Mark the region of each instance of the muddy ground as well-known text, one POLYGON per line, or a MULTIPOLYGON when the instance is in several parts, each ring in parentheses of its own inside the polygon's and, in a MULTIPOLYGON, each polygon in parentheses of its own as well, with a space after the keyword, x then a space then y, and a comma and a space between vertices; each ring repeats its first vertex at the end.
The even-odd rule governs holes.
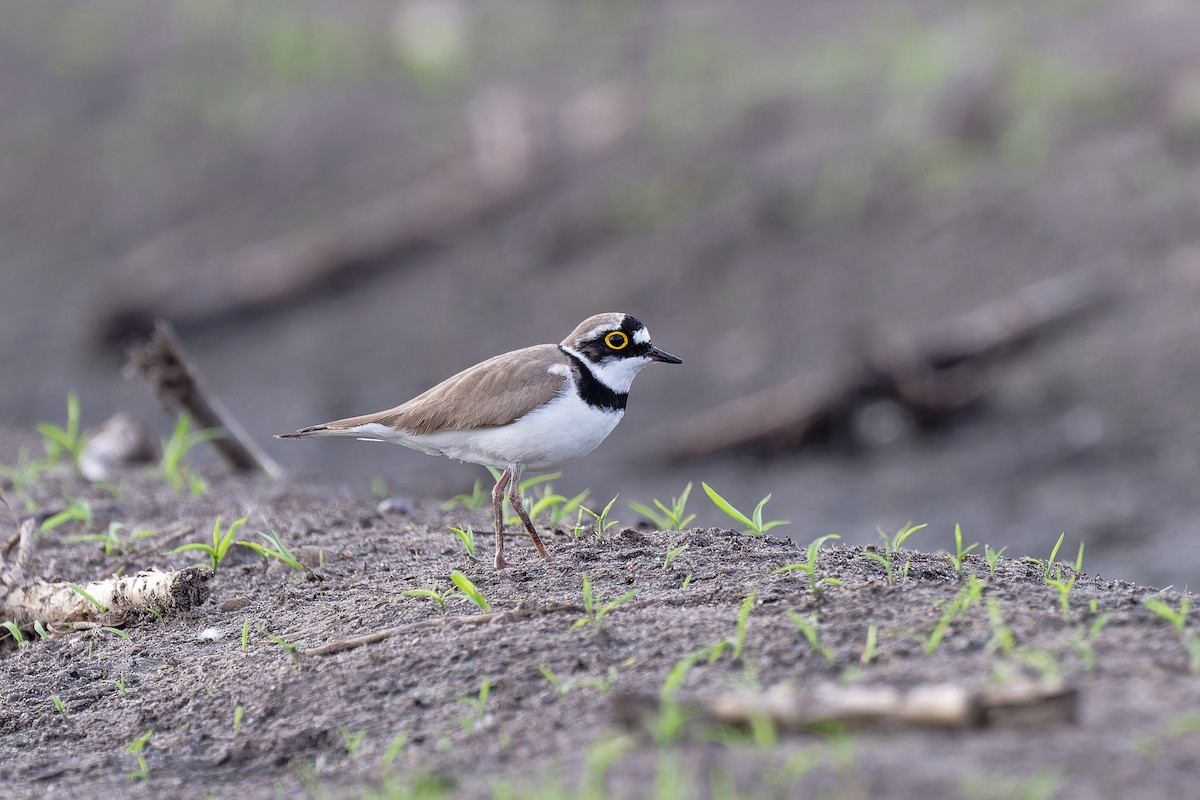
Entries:
MULTIPOLYGON (((585 316, 612 308, 636 313, 683 367, 651 369, 637 379, 626 420, 594 455, 569 468, 560 487, 647 501, 704 479, 744 505, 767 493, 800 541, 831 532, 861 545, 911 519, 931 522, 930 547, 947 547, 956 521, 973 537, 1029 555, 1066 530, 1070 549, 1086 540, 1093 563, 1116 578, 1191 586, 1200 572, 1200 447, 1198 275, 1200 11, 1182 0, 1019 3, 865 0, 623 3, 485 2, 462 4, 465 51, 440 74, 416 75, 395 50, 395 1, 262 0, 250 11, 231 4, 131 1, 90 5, 9 4, 0 27, 0 272, 0 419, 25 430, 40 420, 62 422, 66 393, 78 391, 88 425, 123 409, 169 431, 144 386, 120 380, 121 350, 105 337, 114 315, 132 306, 170 316, 171 299, 220 298, 229 287, 221 267, 280 237, 316 231, 473 158, 471 119, 497 105, 557 142, 562 114, 582 98, 606 98, 633 122, 628 135, 602 154, 566 156, 495 214, 404 252, 352 280, 284 305, 192 323, 176 317, 185 343, 233 414, 293 472, 367 488, 375 476, 406 496, 443 497, 469 489, 480 471, 387 448, 302 446, 268 440, 271 433, 396 405, 457 370, 509 348, 558 340, 585 316), (678 420, 791 376, 819 379, 844 366, 867 330, 919 335, 946 319, 1040 280, 1080 268, 1115 282, 1117 303, 998 372, 982 409, 939 431, 852 453, 811 450, 768 462, 729 460, 664 467, 653 439, 678 420)), ((704 510, 698 524, 720 525, 720 515, 704 510)))
MULTIPOLYGON (((235 546, 218 567, 209 601, 181 615, 121 622, 122 636, 102 629, 77 632, 0 650, 0 775, 7 797, 157 798, 162 797, 726 797, 1121 798, 1190 796, 1198 773, 1200 684, 1172 627, 1140 604, 1156 590, 1059 566, 1058 576, 1074 580, 1066 614, 1038 564, 1001 557, 991 575, 985 556, 971 553, 958 577, 948 555, 920 551, 921 532, 896 559, 896 585, 858 547, 826 546, 816 576, 842 581, 814 599, 802 573, 773 571, 805 558, 796 542, 713 527, 670 532, 616 525, 605 533, 556 531, 548 539, 556 560, 542 563, 525 537, 510 540, 511 568, 498 572, 489 565, 490 541, 480 534, 475 561, 446 525, 487 527, 487 514, 422 501, 381 513, 373 496, 335 484, 248 479, 210 471, 205 494, 177 493, 148 468, 122 473, 109 490, 85 484, 59 468, 21 491, 4 490, 16 508, 41 520, 62 507, 63 494, 89 501, 94 519, 53 529, 38 540, 38 574, 79 583, 124 568, 187 566, 197 554, 163 555, 162 550, 208 537, 216 518, 250 517, 241 539, 270 523, 309 570, 299 572, 235 546), (626 694, 657 696, 675 665, 699 649, 736 636, 738 609, 753 594, 740 659, 729 648, 685 673, 676 698, 687 702, 723 693, 832 684, 875 686, 948 683, 973 689, 1028 678, 1060 678, 1079 692, 1075 720, 1028 729, 938 730, 908 729, 825 730, 821 735, 692 728, 678 737, 621 725, 614 703, 626 694), (445 620, 481 611, 460 599, 438 604, 403 592, 414 589, 449 590, 455 569, 467 575, 501 618, 484 625, 445 620), (920 644, 972 577, 983 582, 982 596, 951 623, 933 655, 920 644), (93 542, 68 542, 69 537, 106 528, 110 521, 159 533, 119 545, 109 557, 93 542), (586 573, 603 602, 637 591, 596 625, 582 625, 581 576, 586 573), (386 639, 327 656, 304 652, 341 639, 405 624, 412 626, 386 639), (787 612, 816 620, 822 656, 805 640, 787 612), (1009 646, 984 604, 997 601, 1013 640, 1009 646), (488 681, 487 702, 476 710, 464 700, 488 681), (875 657, 861 663, 870 625, 878 635, 875 657), (149 732, 148 742, 135 754, 126 747, 149 732), (668 549, 687 545, 663 568, 668 549), (542 667, 564 687, 557 692, 542 667)), ((33 437, 8 431, 0 439, 0 463, 11 463, 33 437)), ((1175 605, 1181 596, 1168 590, 1158 596, 1175 605)))

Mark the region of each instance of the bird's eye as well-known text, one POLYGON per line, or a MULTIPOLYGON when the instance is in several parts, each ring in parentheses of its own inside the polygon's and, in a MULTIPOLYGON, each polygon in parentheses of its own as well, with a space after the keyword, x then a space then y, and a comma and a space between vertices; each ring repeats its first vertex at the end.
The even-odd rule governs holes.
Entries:
POLYGON ((605 341, 610 349, 618 351, 624 349, 629 343, 629 338, 623 331, 613 331, 605 336, 605 341))

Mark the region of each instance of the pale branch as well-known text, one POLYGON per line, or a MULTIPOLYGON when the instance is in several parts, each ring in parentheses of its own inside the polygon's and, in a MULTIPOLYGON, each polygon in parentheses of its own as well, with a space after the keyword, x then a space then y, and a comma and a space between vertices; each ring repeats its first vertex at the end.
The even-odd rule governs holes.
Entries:
MULTIPOLYGON (((1057 680, 1023 682, 973 689, 953 684, 927 684, 908 687, 825 684, 806 692, 778 691, 722 694, 712 698, 678 701, 690 723, 701 728, 714 723, 747 729, 760 720, 769 720, 778 731, 791 732, 819 731, 833 724, 853 729, 884 727, 920 727, 967 730, 990 727, 1035 728, 1075 722, 1078 710, 1078 691, 1057 680)), ((614 698, 615 709, 622 722, 632 728, 650 727, 661 712, 664 701, 657 697, 625 694, 614 698)))

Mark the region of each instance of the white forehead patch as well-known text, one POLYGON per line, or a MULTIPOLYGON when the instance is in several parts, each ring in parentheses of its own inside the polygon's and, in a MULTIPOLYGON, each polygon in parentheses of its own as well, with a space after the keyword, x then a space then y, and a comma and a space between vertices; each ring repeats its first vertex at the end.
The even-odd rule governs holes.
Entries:
POLYGON ((633 333, 633 341, 638 344, 650 344, 651 338, 648 329, 643 326, 633 333))

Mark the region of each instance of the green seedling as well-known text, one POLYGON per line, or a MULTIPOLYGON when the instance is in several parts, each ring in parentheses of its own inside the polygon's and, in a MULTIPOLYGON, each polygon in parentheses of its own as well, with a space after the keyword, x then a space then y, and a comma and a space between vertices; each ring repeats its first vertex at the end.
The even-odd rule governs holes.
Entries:
POLYGON ((295 570, 307 572, 309 568, 299 562, 295 555, 281 540, 278 533, 264 516, 262 521, 267 528, 266 533, 260 531, 256 532, 268 543, 264 545, 254 542, 240 541, 234 543, 251 550, 259 555, 266 561, 274 559, 295 570))
POLYGON ((1060 568, 1055 567, 1055 578, 1046 577, 1045 583, 1058 591, 1060 608, 1064 620, 1069 620, 1070 616, 1069 595, 1073 587, 1078 576, 1078 573, 1072 573, 1069 579, 1064 580, 1060 568))
POLYGON ((995 573, 998 560, 1008 548, 1006 546, 997 551, 993 549, 990 545, 985 545, 985 556, 989 570, 989 579, 995 578, 995 573))
POLYGON ((1185 592, 1181 597, 1178 609, 1174 608, 1160 598, 1154 597, 1144 598, 1141 605, 1169 623, 1175 631, 1178 638, 1188 655, 1190 667, 1193 674, 1200 675, 1200 636, 1187 629, 1187 621, 1191 605, 1190 596, 1185 592))
POLYGON ((128 743, 125 747, 126 753, 137 756, 138 768, 134 771, 125 776, 131 780, 145 780, 148 776, 148 766, 143 751, 153 735, 154 731, 151 729, 138 738, 128 743))
POLYGON ((273 633, 264 627, 260 627, 259 632, 285 651, 293 662, 299 664, 299 655, 298 653, 299 643, 293 643, 289 642, 283 637, 273 633))
POLYGON ((77 395, 70 393, 67 400, 67 423, 65 428, 43 422, 37 424, 35 428, 44 438, 47 462, 56 464, 64 455, 68 457, 76 474, 79 474, 79 461, 87 440, 81 432, 80 420, 81 416, 79 403, 77 395))
POLYGON ((92 525, 93 517, 91 506, 86 500, 64 497, 66 504, 65 509, 45 519, 40 527, 40 532, 45 533, 72 522, 81 524, 84 528, 88 528, 92 525))
POLYGON ((831 650, 821 644, 819 636, 819 624, 815 615, 808 618, 804 617, 792 610, 787 610, 786 615, 798 628, 814 652, 818 653, 831 663, 836 659, 831 650))
POLYGON ((390 494, 388 485, 385 479, 378 476, 371 478, 370 487, 370 491, 373 498, 377 500, 385 500, 390 494))
POLYGON ((490 694, 491 683, 489 679, 484 679, 477 694, 460 694, 457 699, 468 706, 473 713, 459 717, 464 730, 471 730, 484 724, 486 717, 486 708, 490 694))
POLYGON ((1008 657, 1013 653, 1015 646, 1015 636, 1010 627, 1006 625, 1001 605, 995 598, 989 597, 986 604, 989 621, 992 631, 992 636, 986 648, 989 652, 997 652, 1008 657))
POLYGON ((680 588, 681 593, 682 592, 686 591, 692 580, 693 574, 688 572, 680 588))
POLYGON ((756 600, 756 593, 751 593, 742 601, 735 623, 735 637, 733 641, 733 656, 735 661, 741 660, 744 648, 748 625, 748 619, 756 600))
POLYGON ((759 502, 749 517, 737 509, 707 484, 702 481, 702 488, 714 504, 728 516, 747 528, 741 533, 752 535, 763 535, 774 527, 790 524, 788 521, 780 520, 771 521, 764 523, 762 517, 763 509, 766 503, 771 499, 772 495, 768 494, 759 502))
POLYGON ((220 564, 227 554, 234 542, 235 537, 238 531, 247 521, 247 516, 235 520, 223 533, 221 527, 221 519, 219 516, 215 522, 212 537, 212 543, 187 543, 164 553, 164 555, 171 555, 191 551, 200 551, 210 556, 210 569, 212 573, 216 573, 220 564))
POLYGON ((667 531, 680 531, 695 518, 695 514, 685 515, 686 504, 693 485, 690 481, 678 497, 672 499, 670 507, 656 499, 652 500, 658 510, 637 502, 632 502, 628 504, 631 509, 647 518, 660 530, 667 531))
POLYGON ((446 511, 461 507, 473 512, 483 509, 490 501, 490 492, 484 488, 481 481, 476 480, 471 492, 453 496, 441 504, 441 510, 446 511))
POLYGON ((249 619, 244 619, 241 639, 241 650, 246 651, 248 646, 249 630, 250 630, 249 623, 249 619))
POLYGON ((8 630, 20 650, 27 646, 28 642, 26 642, 19 626, 14 620, 8 620, 0 624, 4 628, 8 630))
POLYGON ((235 705, 233 721, 233 736, 237 737, 239 734, 244 715, 244 709, 242 704, 239 703, 235 705))
POLYGON ((1065 536, 1065 532, 1060 534, 1053 548, 1049 557, 1046 561, 1027 556, 1021 560, 1036 564, 1042 568, 1043 575, 1043 579, 1048 581, 1057 558, 1058 553, 1063 543, 1065 536))
POLYGON ((1082 661, 1086 670, 1090 673, 1096 670, 1096 660, 1094 644, 1100 633, 1113 616, 1113 612, 1105 612, 1095 618, 1090 625, 1087 633, 1077 633, 1068 639, 1067 643, 1082 661))
POLYGON ((105 556, 112 556, 132 549, 133 543, 141 539, 157 535, 157 531, 153 529, 139 529, 132 532, 124 542, 119 534, 126 529, 125 525, 119 522, 114 521, 109 523, 106 534, 96 533, 77 535, 68 537, 67 542, 98 542, 103 545, 105 556))
POLYGON ((933 655, 938 649, 951 624, 961 615, 982 598, 983 583, 972 575, 968 579, 967 585, 948 602, 942 615, 928 635, 917 635, 913 636, 922 646, 927 655, 933 655))
POLYGON ((602 627, 604 617, 619 606, 633 599, 638 593, 637 589, 630 590, 614 600, 602 605, 599 597, 594 591, 588 574, 584 573, 582 577, 582 592, 586 615, 572 623, 571 630, 590 623, 598 630, 602 627))
POLYGON ((97 609, 101 615, 107 613, 107 608, 81 586, 72 582, 65 582, 67 586, 73 590, 97 609))
POLYGON ((408 742, 408 734, 402 731, 395 736, 389 744, 384 753, 381 759, 381 764, 385 770, 390 770, 395 760, 408 742))
POLYGON ((955 553, 950 557, 954 566, 956 578, 961 579, 963 563, 966 555, 978 547, 978 543, 974 543, 964 549, 963 544, 961 526, 956 523, 954 532, 955 544, 955 553))
MULTIPOLYGON (((894 585, 894 561, 896 555, 907 539, 927 526, 926 524, 914 526, 910 523, 897 531, 894 535, 890 536, 881 529, 877 529, 885 552, 881 553, 875 550, 866 550, 861 555, 877 562, 885 569, 888 586, 894 585)), ((902 580, 907 582, 908 564, 906 560, 901 573, 902 580)))
POLYGON ((778 574, 798 570, 803 572, 808 576, 809 590, 814 598, 819 600, 823 598, 822 586, 841 586, 842 582, 835 578, 826 577, 818 579, 816 575, 817 562, 819 550, 827 541, 841 539, 837 534, 831 534, 816 539, 808 545, 805 561, 786 565, 778 569, 774 570, 772 574, 778 574))
POLYGON ((1027 647, 1020 647, 1013 651, 1012 655, 1014 659, 1037 672, 1043 680, 1055 680, 1062 677, 1062 668, 1058 656, 1052 651, 1027 647))
POLYGON ((472 582, 462 573, 458 571, 453 571, 450 576, 451 580, 459 589, 466 598, 475 604, 485 612, 491 612, 490 605, 487 600, 472 582))
POLYGON ((185 469, 182 463, 188 452, 195 447, 203 443, 226 437, 228 433, 222 428, 213 428, 191 431, 193 421, 189 413, 181 413, 171 436, 162 443, 162 458, 159 467, 168 484, 176 491, 182 491, 186 483, 194 494, 203 494, 204 488, 202 480, 185 469))
POLYGON ((469 558, 476 560, 475 535, 472 527, 468 525, 464 528, 460 528, 448 526, 449 530, 457 535, 462 542, 469 558))
MULTIPOLYGON (((609 520, 608 518, 612 508, 620 494, 614 496, 604 508, 598 514, 587 507, 580 506, 580 512, 589 514, 595 521, 596 525, 597 536, 602 538, 608 529, 619 524, 617 520, 609 520)), ((577 531, 576 538, 580 535, 577 531)), ((575 530, 580 531, 579 526, 575 530)), ((583 519, 580 515, 579 520, 583 519)))
POLYGON ((127 685, 122 672, 117 679, 106 679, 101 682, 113 684, 118 692, 119 696, 123 697, 127 695, 127 685))
POLYGON ((50 638, 50 634, 39 620, 35 620, 33 625, 35 633, 43 640, 46 640, 50 638))
POLYGON ((589 677, 567 681, 561 680, 548 665, 539 665, 539 671, 553 687, 559 699, 565 699, 571 691, 577 688, 595 688, 605 695, 609 693, 613 684, 619 675, 619 671, 614 667, 609 668, 605 677, 589 677))
POLYGON ((37 507, 36 501, 30 496, 31 491, 38 485, 42 475, 51 465, 48 461, 39 459, 30 459, 26 448, 22 447, 18 451, 18 456, 16 464, 12 466, 0 465, 0 477, 10 485, 15 493, 24 498, 26 509, 33 512, 37 507))
POLYGON ((690 545, 686 543, 675 547, 668 547, 663 564, 663 570, 665 571, 669 570, 672 561, 678 556, 689 549, 690 545))
POLYGON ((435 589, 413 589, 402 592, 405 596, 424 597, 436 603, 439 609, 444 609, 446 601, 454 599, 467 599, 464 595, 458 594, 448 590, 444 593, 440 593, 435 589))
POLYGON ((339 724, 339 729, 350 760, 354 760, 366 734, 366 730, 362 729, 356 732, 352 733, 343 725, 339 724))
POLYGON ((63 719, 66 719, 67 713, 66 715, 65 704, 59 695, 53 694, 51 697, 52 703, 55 709, 63 719))
POLYGON ((562 682, 549 666, 543 664, 538 667, 539 671, 553 687, 559 699, 566 698, 573 686, 571 682, 562 682))
POLYGON ((866 665, 872 663, 875 659, 877 654, 878 636, 878 629, 876 623, 871 623, 868 627, 864 647, 859 660, 861 664, 866 665))
POLYGON ((132 640, 129 634, 115 627, 106 626, 101 628, 103 630, 118 637, 131 642, 132 640))

